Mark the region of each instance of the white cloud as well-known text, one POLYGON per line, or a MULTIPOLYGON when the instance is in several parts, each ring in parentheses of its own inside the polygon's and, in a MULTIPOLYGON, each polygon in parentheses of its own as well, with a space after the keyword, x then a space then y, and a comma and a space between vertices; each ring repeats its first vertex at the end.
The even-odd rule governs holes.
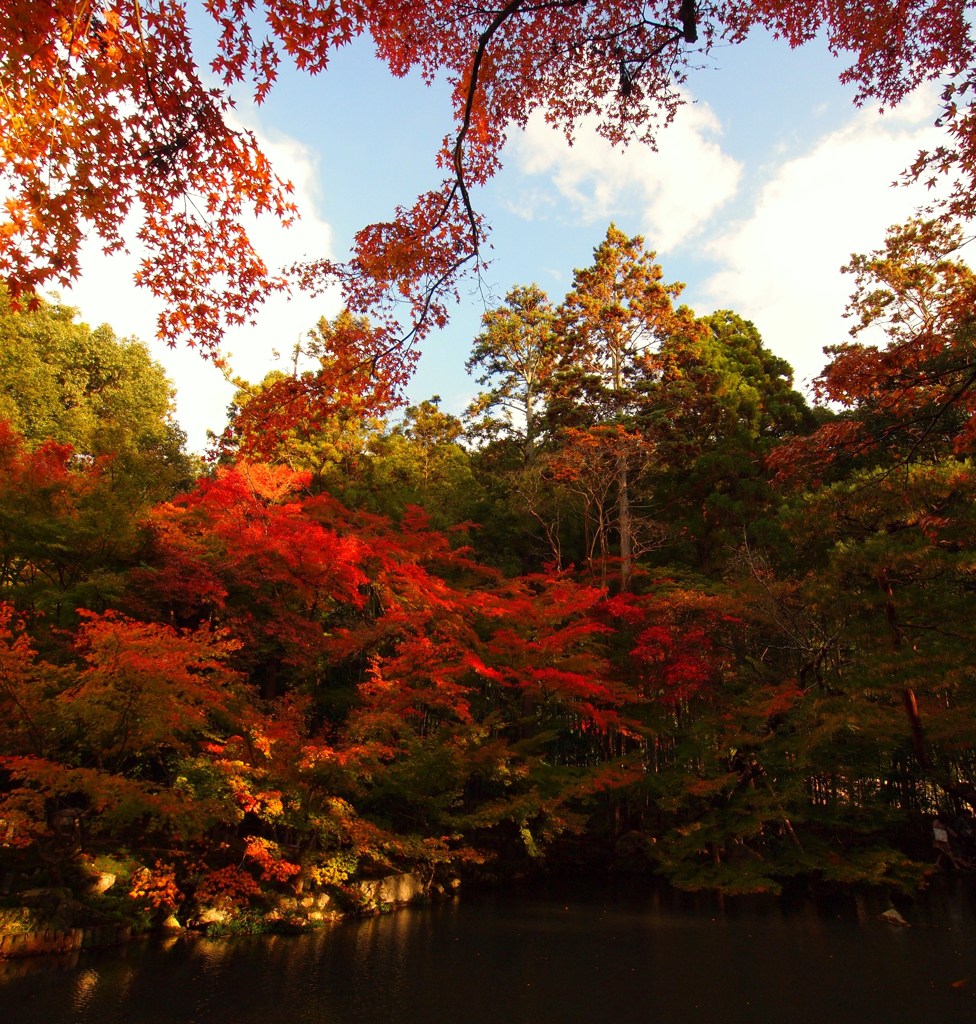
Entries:
POLYGON ((526 176, 548 176, 553 189, 535 187, 516 196, 508 208, 529 220, 560 202, 568 203, 574 214, 589 223, 603 222, 630 212, 639 215, 649 245, 658 252, 668 251, 696 236, 714 213, 735 195, 741 176, 741 165, 723 151, 718 140, 721 124, 706 104, 689 103, 681 109, 675 122, 660 134, 657 153, 647 147, 615 148, 597 134, 595 120, 587 120, 578 125, 575 144, 571 147, 559 131, 546 124, 541 112, 532 115, 525 131, 511 140, 510 152, 519 171, 526 176))
POLYGON ((768 346, 794 364, 797 382, 805 382, 820 372, 825 362, 823 346, 848 340, 849 323, 842 316, 854 281, 839 271, 854 252, 868 252, 882 245, 886 228, 909 217, 915 208, 933 197, 922 186, 890 187, 921 149, 937 144, 940 133, 931 126, 938 103, 932 91, 920 91, 900 108, 881 117, 875 110, 859 110, 843 128, 823 137, 803 155, 777 166, 760 189, 748 217, 730 226, 705 248, 704 255, 723 267, 689 298, 694 305, 730 308, 755 322, 768 346))
MULTIPOLYGON (((150 293, 135 286, 133 276, 140 262, 140 248, 134 243, 129 254, 105 256, 94 238, 84 249, 80 282, 61 294, 62 301, 79 309, 81 318, 94 326, 106 322, 121 336, 135 336, 148 343, 154 358, 163 365, 177 388, 177 419, 188 435, 188 448, 202 452, 208 429, 218 432, 225 426, 225 414, 234 390, 217 369, 190 348, 169 349, 155 339, 156 317, 161 305, 150 293)), ((259 141, 279 176, 292 181, 301 219, 286 231, 272 215, 258 217, 251 232, 252 242, 271 268, 306 257, 327 257, 333 254, 332 228, 315 212, 319 191, 315 158, 306 147, 291 138, 267 139, 258 131, 259 141)), ((339 305, 335 293, 315 298, 299 294, 289 301, 282 296, 272 296, 260 312, 255 326, 229 330, 223 347, 234 374, 257 381, 277 364, 273 353, 276 349, 286 360, 295 343, 324 315, 334 315, 339 305)))

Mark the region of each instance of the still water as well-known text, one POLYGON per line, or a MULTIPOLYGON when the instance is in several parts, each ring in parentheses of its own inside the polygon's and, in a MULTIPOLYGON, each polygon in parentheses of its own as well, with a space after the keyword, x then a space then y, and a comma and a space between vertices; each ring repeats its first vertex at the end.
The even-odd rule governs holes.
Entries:
POLYGON ((0 1023, 7 1024, 490 1024, 681 1024, 685 1022, 799 1024, 970 1024, 976 1020, 976 920, 972 887, 957 886, 902 909, 911 928, 895 928, 876 917, 885 903, 852 900, 830 904, 691 901, 654 893, 549 894, 527 898, 476 898, 343 924, 310 935, 213 941, 199 939, 135 943, 124 949, 42 961, 0 963, 0 1023))

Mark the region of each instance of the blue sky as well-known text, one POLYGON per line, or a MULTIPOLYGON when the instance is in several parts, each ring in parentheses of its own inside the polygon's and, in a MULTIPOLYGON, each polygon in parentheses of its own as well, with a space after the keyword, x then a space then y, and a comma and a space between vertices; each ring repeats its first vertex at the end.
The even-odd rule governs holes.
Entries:
MULTIPOLYGON (((667 281, 685 281, 684 299, 700 314, 727 307, 755 322, 768 346, 793 364, 801 385, 823 367, 822 346, 846 339, 843 309, 851 284, 838 270, 851 254, 878 246, 888 225, 905 218, 922 196, 916 191, 888 187, 917 151, 936 139, 937 90, 923 90, 896 111, 857 110, 837 78, 844 65, 815 43, 795 51, 763 37, 741 46, 716 49, 688 82, 688 103, 660 140, 659 150, 613 151, 584 124, 572 149, 538 119, 508 139, 504 169, 473 201, 491 224, 491 265, 477 288, 472 281, 448 328, 428 341, 410 393, 414 401, 439 393, 446 409, 460 413, 475 390, 463 367, 486 304, 500 301, 512 285, 536 282, 557 302, 570 287, 574 267, 587 266, 611 219, 628 234, 643 234, 648 248, 656 251, 667 281)), ((285 263, 303 255, 345 257, 355 230, 390 213, 439 180, 434 158, 440 139, 451 131, 449 94, 441 84, 428 88, 417 78, 392 79, 363 40, 337 55, 327 72, 315 78, 285 72, 268 101, 256 110, 242 94, 237 115, 263 139, 281 174, 294 180, 304 219, 290 232, 266 222, 257 225, 257 238, 269 261, 285 263)), ((153 341, 154 302, 129 282, 139 253, 106 259, 91 245, 80 284, 62 295, 91 323, 109 322, 119 334, 144 338, 178 385, 178 416, 194 450, 202 449, 206 429, 220 430, 232 388, 193 352, 169 352, 153 341)), ((272 303, 256 327, 234 333, 226 343, 236 373, 258 381, 319 317, 337 312, 335 298, 272 303)))

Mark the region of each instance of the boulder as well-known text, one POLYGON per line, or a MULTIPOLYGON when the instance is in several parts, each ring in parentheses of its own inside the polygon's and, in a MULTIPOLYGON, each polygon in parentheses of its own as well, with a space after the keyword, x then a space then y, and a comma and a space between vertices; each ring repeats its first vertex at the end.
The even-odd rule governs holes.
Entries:
POLYGON ((383 878, 363 881, 359 885, 360 890, 365 898, 376 904, 388 904, 393 905, 407 903, 423 894, 424 888, 422 883, 415 875, 407 873, 387 876, 383 878))
POLYGON ((205 927, 213 925, 220 926, 226 925, 232 920, 234 916, 230 910, 213 907, 205 907, 200 910, 195 922, 198 927, 205 927))
POLYGON ((117 880, 116 874, 105 872, 96 872, 90 878, 87 890, 89 895, 99 895, 103 894, 115 884, 117 880))

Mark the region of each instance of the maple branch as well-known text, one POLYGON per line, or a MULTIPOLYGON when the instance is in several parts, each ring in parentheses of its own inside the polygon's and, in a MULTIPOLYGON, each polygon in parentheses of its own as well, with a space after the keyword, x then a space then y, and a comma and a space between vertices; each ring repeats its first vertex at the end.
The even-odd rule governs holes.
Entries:
POLYGON ((976 382, 976 370, 969 376, 957 390, 947 398, 934 413, 930 415, 928 424, 906 457, 905 462, 910 461, 947 411, 959 401, 962 397, 976 382))
POLYGON ((877 447, 881 442, 904 433, 913 426, 920 426, 924 424, 924 428, 907 453, 893 466, 885 471, 878 477, 861 485, 865 488, 886 478, 898 469, 910 464, 942 418, 976 383, 976 371, 975 369, 957 389, 940 403, 935 411, 925 414, 921 413, 909 420, 895 423, 888 427, 865 438, 859 439, 845 446, 847 457, 852 459, 877 447))
POLYGON ((508 19, 514 16, 522 5, 523 0, 511 0, 508 4, 498 12, 484 32, 479 36, 479 40, 472 63, 462 120, 452 155, 456 177, 472 233, 473 254, 476 258, 479 254, 479 232, 477 222, 464 179, 463 166, 463 146, 465 137, 470 127, 480 70, 488 45, 496 33, 508 19))
POLYGON ((477 246, 474 250, 458 258, 425 290, 424 303, 420 313, 407 333, 372 359, 374 366, 378 358, 385 357, 400 347, 410 348, 421 326, 428 315, 435 296, 443 284, 458 270, 466 263, 478 256, 477 246))
POLYGON ((45 746, 42 734, 35 723, 26 703, 19 698, 13 684, 8 681, 8 674, 4 668, 0 673, 0 689, 15 705, 22 717, 33 742, 34 749, 38 757, 43 757, 45 753, 45 746))
POLYGON ((496 12, 488 27, 480 34, 472 63, 461 123, 452 153, 452 160, 458 186, 471 229, 474 255, 479 255, 479 231, 463 172, 463 144, 469 129, 478 87, 481 66, 489 44, 495 35, 509 19, 520 13, 529 13, 556 8, 569 8, 584 5, 588 0, 558 0, 552 3, 525 4, 525 0, 511 0, 506 6, 496 12))
POLYGON ((966 634, 944 628, 937 624, 927 624, 903 622, 900 627, 905 631, 912 630, 919 632, 935 633, 940 636, 943 636, 969 643, 972 641, 972 634, 966 634))
POLYGON ((139 47, 142 59, 142 66, 146 88, 150 95, 157 110, 162 116, 163 110, 153 82, 149 73, 147 55, 148 49, 144 29, 140 0, 134 0, 134 9, 136 26, 139 39, 139 47))
POLYGON ((399 348, 410 348, 428 316, 435 297, 444 284, 466 263, 480 258, 480 232, 464 173, 463 159, 465 139, 470 129, 483 61, 491 41, 506 22, 517 14, 556 7, 569 8, 585 4, 586 0, 558 0, 558 2, 526 5, 524 0, 512 0, 502 8, 498 10, 485 30, 480 34, 472 62, 461 122, 451 155, 455 179, 434 222, 434 227, 442 223, 459 192, 470 229, 472 242, 471 251, 457 259, 425 288, 422 308, 409 331, 371 359, 374 368, 378 359, 388 356, 399 348))

